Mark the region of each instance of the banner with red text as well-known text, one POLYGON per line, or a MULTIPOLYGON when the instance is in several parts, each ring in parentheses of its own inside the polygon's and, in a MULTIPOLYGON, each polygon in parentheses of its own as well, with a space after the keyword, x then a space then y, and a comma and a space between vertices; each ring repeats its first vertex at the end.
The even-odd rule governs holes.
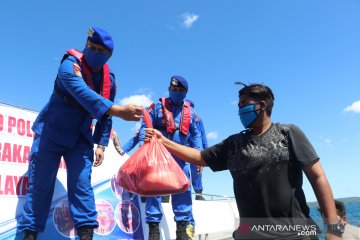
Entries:
MULTIPOLYGON (((0 223, 0 240, 21 239, 21 235, 16 232, 17 221, 21 216, 26 193, 26 189, 28 182, 28 164, 31 147, 34 134, 31 129, 31 127, 38 113, 33 111, 5 104, 0 104, 0 223)), ((92 185, 94 190, 98 215, 99 228, 95 229, 95 234, 94 239, 144 239, 138 196, 128 192, 115 184, 115 175, 120 166, 125 162, 128 156, 120 156, 116 151, 114 146, 111 141, 105 153, 105 158, 102 165, 93 169, 92 180, 92 185)), ((45 232, 40 234, 38 239, 73 239, 77 236, 70 215, 67 199, 67 195, 66 166, 62 160, 60 164, 55 187, 50 214, 46 225, 45 232)))

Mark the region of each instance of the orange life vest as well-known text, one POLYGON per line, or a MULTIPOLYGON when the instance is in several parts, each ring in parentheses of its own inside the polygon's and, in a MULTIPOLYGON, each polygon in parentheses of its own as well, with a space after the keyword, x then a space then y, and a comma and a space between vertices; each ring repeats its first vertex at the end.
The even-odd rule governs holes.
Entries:
POLYGON ((179 129, 181 133, 185 134, 183 135, 188 135, 190 125, 191 121, 191 116, 190 103, 186 101, 185 100, 182 109, 180 124, 178 128, 176 127, 173 115, 171 108, 171 102, 170 98, 160 98, 160 100, 162 104, 163 115, 164 115, 166 131, 170 134, 174 134, 177 129, 179 129))
MULTIPOLYGON (((85 59, 84 58, 83 53, 75 49, 69 49, 71 50, 67 50, 67 53, 72 56, 76 57, 79 61, 81 65, 83 75, 85 75, 83 77, 86 83, 91 89, 95 91, 94 85, 93 84, 92 77, 90 69, 86 63, 85 59)), ((110 99, 111 82, 110 75, 109 67, 107 63, 103 65, 103 79, 100 91, 100 95, 104 97, 105 98, 110 99)))

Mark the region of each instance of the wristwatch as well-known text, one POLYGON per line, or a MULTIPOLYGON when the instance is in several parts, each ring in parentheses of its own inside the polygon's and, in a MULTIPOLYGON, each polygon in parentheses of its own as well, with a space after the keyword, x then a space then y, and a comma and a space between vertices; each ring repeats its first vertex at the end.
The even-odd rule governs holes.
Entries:
POLYGON ((105 146, 101 145, 98 145, 97 148, 101 149, 104 153, 105 151, 105 146))
POLYGON ((341 237, 344 232, 344 228, 345 228, 343 224, 342 224, 340 220, 337 223, 333 224, 328 224, 327 227, 327 232, 331 234, 333 234, 337 236, 341 237))

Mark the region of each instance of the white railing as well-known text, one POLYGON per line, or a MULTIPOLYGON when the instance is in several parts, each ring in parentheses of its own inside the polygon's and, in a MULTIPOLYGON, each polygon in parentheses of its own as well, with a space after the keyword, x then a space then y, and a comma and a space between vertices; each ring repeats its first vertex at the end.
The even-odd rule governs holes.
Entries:
POLYGON ((198 193, 193 193, 191 194, 195 196, 198 195, 202 196, 206 199, 204 200, 217 201, 225 201, 223 200, 231 201, 235 201, 235 198, 231 196, 221 195, 210 194, 200 193, 202 194, 198 193))
MULTIPOLYGON (((234 198, 222 195, 202 194, 206 200, 193 200, 193 215, 196 223, 195 230, 195 235, 193 239, 206 239, 210 240, 231 239, 232 233, 239 225, 239 216, 236 204, 234 198)), ((170 203, 162 203, 163 213, 163 217, 161 223, 160 222, 161 239, 176 239, 176 224, 174 221, 174 217, 170 199, 170 203)), ((145 239, 147 239, 148 233, 148 227, 144 220, 145 215, 144 210, 145 204, 141 203, 141 208, 143 219, 143 227, 145 239)))

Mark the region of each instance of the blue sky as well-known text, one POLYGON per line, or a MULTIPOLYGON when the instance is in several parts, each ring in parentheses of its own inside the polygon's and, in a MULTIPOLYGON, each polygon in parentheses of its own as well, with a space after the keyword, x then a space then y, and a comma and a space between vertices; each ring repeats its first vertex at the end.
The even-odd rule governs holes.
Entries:
MULTIPOLYGON (((212 145, 243 129, 237 114, 237 94, 240 86, 233 85, 235 81, 264 83, 273 89, 275 96, 275 105, 272 116, 273 122, 294 123, 304 131, 314 146, 320 158, 336 197, 360 196, 360 173, 360 94, 360 2, 355 0, 226 0, 222 1, 158 0, 149 1, 139 0, 104 1, 94 4, 90 1, 31 1, 5 0, 0 3, 1 36, 0 41, 2 56, 0 63, 2 72, 0 92, 0 101, 39 111, 49 98, 59 63, 65 50, 72 48, 84 49, 87 29, 92 26, 102 27, 111 33, 115 42, 115 49, 109 65, 116 75, 118 86, 116 103, 132 102, 146 104, 166 95, 170 75, 182 75, 190 81, 188 97, 194 101, 197 112, 202 117, 212 145)), ((205 193, 233 196, 231 177, 228 172, 213 173, 206 168, 203 181, 205 193)), ((114 119, 114 127, 123 142, 131 138, 136 128, 136 124, 114 119)), ((309 184, 305 181, 304 188, 308 201, 314 201, 315 197, 309 184)))

